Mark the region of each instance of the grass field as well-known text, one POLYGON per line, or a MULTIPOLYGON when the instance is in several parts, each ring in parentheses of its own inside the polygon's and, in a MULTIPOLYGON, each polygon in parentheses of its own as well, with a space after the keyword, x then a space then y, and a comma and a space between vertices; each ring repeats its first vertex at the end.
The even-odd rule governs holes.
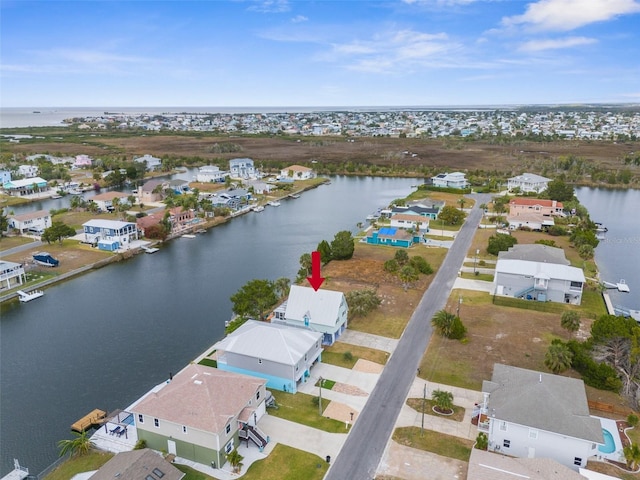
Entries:
POLYGON ((365 347, 343 343, 339 341, 333 345, 325 347, 322 353, 322 362, 331 364, 345 368, 351 369, 356 363, 358 359, 368 360, 383 365, 385 365, 389 357, 389 353, 383 351, 365 347))
POLYGON ((423 433, 419 427, 402 427, 396 429, 393 434, 393 440, 402 445, 427 451, 447 457, 463 461, 468 462, 473 444, 472 441, 467 440, 437 432, 431 431, 425 429, 423 433))
MULTIPOLYGON (((318 404, 314 400, 316 397, 299 392, 294 394, 271 390, 278 407, 277 409, 269 409, 269 414, 278 417, 331 433, 344 433, 344 423, 336 420, 320 416, 318 404)), ((324 400, 325 408, 329 401, 324 400)))

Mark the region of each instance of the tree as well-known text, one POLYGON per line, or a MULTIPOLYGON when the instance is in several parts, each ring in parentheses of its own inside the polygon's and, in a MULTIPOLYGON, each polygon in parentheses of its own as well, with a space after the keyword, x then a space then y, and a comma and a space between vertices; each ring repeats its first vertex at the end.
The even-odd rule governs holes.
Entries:
POLYGON ((384 270, 389 273, 394 274, 398 273, 399 267, 398 262, 394 259, 390 259, 384 262, 384 270))
POLYGON ((570 368, 572 364, 573 354, 567 345, 558 339, 554 339, 545 355, 544 363, 553 373, 557 374, 570 368))
POLYGON ((409 256, 406 250, 402 249, 396 251, 394 257, 399 266, 403 266, 407 264, 409 261, 409 256))
POLYGON ((57 222, 53 222, 52 226, 44 230, 41 239, 45 241, 49 244, 53 241, 58 241, 61 245, 64 238, 70 237, 75 235, 76 231, 71 227, 59 221, 55 221, 57 222))
POLYGON ((466 199, 463 197, 461 197, 458 201, 459 206, 460 204, 460 210, 463 210, 464 208, 465 202, 466 204, 466 199))
POLYGON ((463 223, 465 217, 465 213, 458 209, 452 206, 448 205, 443 207, 438 215, 438 220, 442 221, 448 225, 459 225, 463 223))
POLYGON ((432 392, 432 399, 438 411, 442 413, 447 413, 453 411, 453 396, 452 392, 445 391, 437 389, 432 392))
POLYGON ((580 316, 578 312, 572 310, 570 311, 566 311, 562 313, 561 320, 561 326, 568 331, 570 336, 579 330, 581 324, 580 320, 580 316))
POLYGON ((0 209, 0 238, 4 232, 8 229, 8 219, 6 215, 4 213, 4 209, 0 209))
POLYGON ((334 239, 331 243, 332 258, 336 260, 346 260, 352 258, 355 248, 354 240, 350 231, 340 231, 335 235, 334 239))
POLYGON ((627 465, 630 469, 635 471, 637 467, 640 462, 640 447, 635 442, 631 444, 623 447, 623 452, 627 465))
POLYGON ((305 279, 311 275, 312 265, 312 261, 311 254, 307 253, 300 256, 299 262, 300 264, 300 269, 298 270, 297 281, 301 281, 305 279))
POLYGON ((67 454, 71 454, 71 456, 81 456, 87 454, 93 446, 89 432, 85 430, 81 433, 73 432, 75 437, 71 439, 60 440, 57 444, 59 449, 59 456, 63 456, 67 454))
POLYGON ((398 273, 398 275, 403 285, 405 291, 415 282, 419 279, 418 273, 414 268, 409 265, 404 265, 406 266, 402 267, 398 273))
POLYGON ((562 179, 556 179, 549 182, 545 191, 544 190, 544 194, 547 198, 561 202, 566 202, 572 200, 574 197, 574 189, 571 185, 567 185, 562 179))
POLYGON ((286 277, 282 277, 275 280, 274 285, 275 291, 279 298, 281 299, 287 296, 290 288, 290 279, 286 277))
POLYGON ((226 458, 232 467, 234 473, 239 473, 243 465, 242 461, 244 458, 238 451, 235 447, 230 453, 226 454, 226 458))
POLYGON ((584 260, 589 260, 593 258, 594 256, 594 247, 588 244, 582 244, 578 249, 579 256, 584 260))
POLYGON ((274 283, 268 280, 263 280, 255 279, 246 283, 240 290, 229 298, 233 304, 233 312, 238 315, 244 317, 252 317, 260 320, 264 320, 266 311, 277 303, 278 297, 276 294, 274 283))
POLYGON ((326 240, 322 240, 317 246, 317 250, 320 254, 322 264, 325 265, 331 261, 332 257, 332 253, 330 244, 326 240))
POLYGON ((479 432, 479 433, 476 438, 475 448, 482 450, 487 450, 488 446, 488 439, 487 435, 483 432, 479 432))
POLYGON ((451 339, 462 339, 466 334, 466 329, 458 316, 445 310, 439 310, 434 316, 431 322, 441 336, 451 339))
POLYGON ((417 271, 422 274, 428 275, 433 273, 433 269, 429 263, 421 256, 412 256, 409 261, 409 265, 413 267, 417 271))
POLYGON ((511 247, 517 244, 517 239, 513 236, 506 234, 498 233, 491 236, 488 241, 487 252, 493 255, 497 255, 501 251, 507 251, 511 247))
POLYGON ((369 289, 357 290, 347 292, 345 296, 349 309, 349 317, 355 317, 357 316, 364 317, 371 311, 379 307, 383 300, 379 297, 374 289, 368 288, 369 289))

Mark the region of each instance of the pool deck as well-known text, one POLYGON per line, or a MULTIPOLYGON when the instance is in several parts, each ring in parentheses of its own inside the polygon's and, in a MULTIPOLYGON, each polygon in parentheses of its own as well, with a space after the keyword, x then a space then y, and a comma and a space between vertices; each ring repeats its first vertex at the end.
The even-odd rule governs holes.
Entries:
POLYGON ((616 421, 614 420, 593 416, 600 420, 602 428, 610 432, 613 438, 615 446, 615 450, 610 453, 605 453, 598 450, 597 456, 599 457, 617 462, 624 462, 623 446, 622 442, 616 421))

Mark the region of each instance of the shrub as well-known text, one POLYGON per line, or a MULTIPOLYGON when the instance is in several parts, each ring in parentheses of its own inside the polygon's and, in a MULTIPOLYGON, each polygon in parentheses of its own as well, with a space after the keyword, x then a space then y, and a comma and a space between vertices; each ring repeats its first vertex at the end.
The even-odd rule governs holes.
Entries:
POLYGON ((384 270, 389 273, 393 274, 397 273, 399 269, 399 265, 397 261, 394 259, 390 259, 384 262, 384 270))
POLYGON ((418 256, 412 256, 409 261, 409 265, 417 271, 422 274, 428 275, 433 273, 433 269, 429 263, 422 257, 418 256))
POLYGON ((145 449, 147 447, 147 443, 145 439, 139 439, 136 443, 134 447, 134 451, 135 450, 145 449))
POLYGON ((349 351, 347 351, 343 353, 343 356, 344 360, 348 361, 352 361, 353 359, 353 354, 349 351))
POLYGON ((639 421, 639 419, 637 415, 633 414, 629 414, 626 419, 628 424, 632 427, 636 427, 638 425, 639 421))
POLYGON ((479 433, 476 438, 476 441, 475 448, 482 450, 487 450, 488 446, 488 439, 487 435, 483 432, 479 432, 479 433))

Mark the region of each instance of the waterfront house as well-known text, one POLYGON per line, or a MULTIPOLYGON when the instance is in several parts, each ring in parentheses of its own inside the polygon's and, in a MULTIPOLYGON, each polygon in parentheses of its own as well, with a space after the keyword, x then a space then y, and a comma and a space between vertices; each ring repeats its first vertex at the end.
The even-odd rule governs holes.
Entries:
POLYGON ((138 229, 141 236, 147 236, 145 231, 149 228, 160 224, 164 217, 164 212, 159 212, 153 213, 142 217, 136 218, 136 225, 138 229))
POLYGON ((146 448, 135 450, 120 452, 114 456, 89 477, 92 480, 109 480, 118 479, 125 480, 129 479, 152 480, 180 480, 186 475, 168 461, 158 452, 146 448))
POLYGON ((509 216, 514 218, 524 213, 536 213, 545 217, 564 216, 563 212, 564 208, 563 203, 553 200, 516 197, 511 199, 509 202, 509 216))
POLYGON ((11 171, 7 170, 0 170, 0 185, 3 185, 11 181, 11 171))
POLYGON ((29 179, 33 178, 37 176, 39 172, 39 168, 37 165, 26 164, 18 166, 18 175, 25 178, 25 179, 29 179))
POLYGON ((290 178, 294 180, 305 180, 315 178, 315 172, 310 168, 298 165, 292 165, 281 170, 280 174, 280 178, 290 178))
POLYGON ((383 227, 378 230, 374 230, 369 232, 366 238, 366 243, 374 245, 384 245, 396 247, 408 248, 413 245, 420 242, 421 234, 419 233, 411 233, 403 228, 393 227, 383 227))
POLYGON ((183 206, 174 207, 169 210, 170 216, 169 218, 171 225, 172 232, 179 231, 184 229, 193 224, 195 219, 195 214, 193 209, 185 209, 183 206))
POLYGON ((217 166, 213 165, 209 165, 200 167, 197 175, 196 176, 196 181, 203 183, 220 182, 224 182, 226 177, 229 176, 229 172, 223 171, 217 166))
POLYGON ((31 177, 33 178, 28 178, 16 180, 11 180, 7 182, 3 183, 3 189, 6 194, 14 196, 22 196, 36 194, 49 190, 48 189, 47 181, 39 177, 31 177))
POLYGON ((515 244, 506 251, 500 251, 498 254, 498 259, 524 260, 528 261, 555 264, 570 265, 569 261, 566 257, 563 249, 540 244, 515 244))
POLYGON ((266 411, 266 380, 230 372, 198 364, 190 364, 170 380, 157 386, 128 409, 133 413, 139 440, 145 440, 148 447, 160 451, 164 451, 195 462, 219 468, 226 463, 226 455, 239 445, 241 435, 250 429, 266 442, 266 438, 257 431, 256 426, 266 411))
POLYGON ((237 210, 248 204, 251 198, 251 194, 248 190, 236 188, 237 189, 228 189, 219 193, 216 197, 212 198, 213 207, 219 207, 228 208, 232 210, 237 210))
POLYGON ((52 225, 51 214, 46 210, 40 210, 17 215, 7 215, 8 222, 8 226, 21 234, 34 234, 41 235, 45 229, 50 227, 52 225))
POLYGON ((527 229, 535 231, 541 231, 555 225, 554 217, 549 216, 545 216, 540 213, 534 212, 523 212, 513 215, 507 215, 506 220, 511 230, 522 229, 527 229))
POLYGON ((129 205, 128 195, 125 193, 113 191, 109 191, 96 195, 89 200, 93 201, 97 205, 99 210, 104 212, 107 211, 114 211, 114 200, 117 199, 116 203, 118 203, 121 205, 129 205))
POLYGON ((383 210, 384 216, 390 216, 394 214, 402 213, 407 214, 417 214, 435 221, 441 209, 445 205, 442 203, 433 203, 430 207, 422 204, 414 204, 403 206, 394 206, 387 214, 387 210, 383 210))
POLYGON ((146 154, 141 157, 134 158, 133 161, 139 163, 144 163, 147 171, 153 171, 160 170, 162 166, 162 161, 161 159, 148 154, 146 154))
POLYGON ((504 258, 499 258, 496 263, 493 286, 494 295, 507 296, 529 300, 548 301, 577 305, 581 305, 582 291, 586 280, 582 270, 568 265, 504 258))
POLYGON ((517 189, 524 193, 539 193, 547 189, 550 179, 542 176, 530 173, 522 173, 524 174, 509 178, 507 182, 507 187, 509 191, 517 189))
POLYGON ((467 188, 469 185, 464 173, 460 172, 455 172, 451 173, 442 173, 435 176, 431 178, 432 183, 434 187, 444 188, 463 189, 467 188))
POLYGON ((394 213, 390 218, 390 227, 396 227, 409 230, 429 232, 429 220, 428 218, 412 212, 408 212, 406 213, 394 213))
POLYGON ((254 192, 254 193, 258 195, 266 195, 270 193, 271 193, 271 189, 274 188, 271 184, 261 181, 254 181, 249 184, 251 189, 252 187, 254 192))
POLYGON ((273 312, 272 323, 281 324, 312 330, 323 334, 322 345, 332 345, 347 328, 348 307, 345 296, 342 292, 320 289, 316 291, 312 288, 294 285, 290 289, 289 298, 273 312))
POLYGON ((74 162, 73 167, 80 169, 85 168, 91 168, 92 164, 92 160, 88 155, 82 154, 81 155, 77 155, 74 162))
POLYGON ((247 158, 236 158, 229 161, 230 176, 233 178, 242 179, 254 179, 257 177, 257 173, 254 167, 254 160, 247 158))
POLYGON ((114 251, 120 249, 128 249, 131 242, 138 239, 138 230, 136 224, 137 223, 113 220, 93 219, 83 224, 84 238, 84 242, 98 246, 100 250, 114 251))
POLYGON ((167 184, 168 188, 178 195, 186 193, 190 191, 189 181, 184 179, 172 179, 167 184))
POLYGON ((148 203, 158 202, 162 200, 163 196, 163 191, 167 184, 161 180, 153 179, 144 183, 138 190, 138 194, 139 202, 143 204, 148 203))
POLYGON ((17 287, 26 282, 26 274, 23 265, 18 263, 0 260, 0 291, 17 287))
POLYGON ((495 363, 491 381, 484 381, 482 386, 483 400, 478 409, 478 429, 488 435, 489 450, 511 456, 527 458, 550 458, 574 470, 586 466, 588 458, 596 454, 598 444, 604 444, 601 422, 590 415, 584 385, 582 380, 495 363))
POLYGON ((267 380, 267 387, 292 393, 296 393, 299 384, 308 380, 313 365, 321 360, 323 334, 312 330, 290 327, 285 325, 248 320, 242 326, 214 345, 217 350, 217 365, 219 369, 258 377, 267 380))

